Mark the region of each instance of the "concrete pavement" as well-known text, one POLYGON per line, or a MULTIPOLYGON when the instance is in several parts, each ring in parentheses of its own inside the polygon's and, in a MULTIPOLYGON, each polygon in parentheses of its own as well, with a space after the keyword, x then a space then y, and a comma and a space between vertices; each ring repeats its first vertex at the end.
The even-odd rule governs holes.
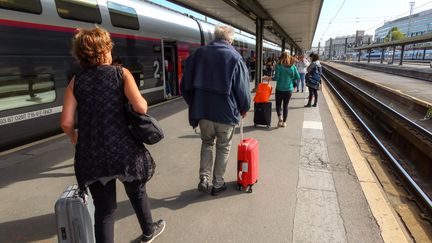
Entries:
MULTIPOLYGON (((383 242, 379 228, 373 216, 325 101, 320 92, 318 108, 304 108, 306 93, 294 93, 290 102, 287 128, 276 128, 277 118, 273 111, 272 128, 253 127, 253 108, 245 119, 245 137, 253 137, 259 141, 260 151, 260 177, 251 194, 236 191, 237 147, 240 137, 237 128, 225 177, 229 189, 218 196, 206 195, 197 191, 200 146, 201 140, 187 123, 187 107, 181 98, 151 108, 149 113, 159 119, 166 136, 160 143, 148 147, 157 163, 156 173, 147 186, 154 220, 162 218, 167 221, 166 231, 154 242, 383 242)), ((66 186, 75 182, 73 171, 73 147, 65 136, 61 137, 0 157, 0 242, 56 242, 54 203, 66 186)), ((135 242, 140 233, 139 225, 122 186, 117 183, 118 206, 115 229, 115 242, 135 242)))

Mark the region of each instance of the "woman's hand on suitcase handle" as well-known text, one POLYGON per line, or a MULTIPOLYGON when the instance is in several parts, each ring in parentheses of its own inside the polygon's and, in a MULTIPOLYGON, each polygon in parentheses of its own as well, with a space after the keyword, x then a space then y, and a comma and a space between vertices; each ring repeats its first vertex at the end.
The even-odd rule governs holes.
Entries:
POLYGON ((83 189, 79 189, 78 194, 79 197, 82 198, 82 199, 85 204, 87 204, 88 196, 88 194, 87 189, 81 190, 83 189))

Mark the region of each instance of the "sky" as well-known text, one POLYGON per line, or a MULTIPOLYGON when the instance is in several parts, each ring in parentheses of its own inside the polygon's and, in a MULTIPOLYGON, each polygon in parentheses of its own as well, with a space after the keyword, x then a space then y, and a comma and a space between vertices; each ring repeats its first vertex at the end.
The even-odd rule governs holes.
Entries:
POLYGON ((324 2, 316 30, 312 46, 317 46, 320 41, 322 46, 326 40, 339 36, 354 35, 356 30, 365 30, 367 35, 368 34, 374 35, 375 29, 383 25, 385 21, 390 21, 401 17, 408 16, 410 12, 410 2, 415 2, 414 7, 413 14, 426 10, 432 9, 432 0, 345 0, 324 0, 324 2))
MULTIPOLYGON (((374 35, 375 29, 383 25, 385 21, 390 21, 401 17, 408 16, 410 11, 410 2, 414 2, 414 7, 413 14, 426 10, 432 9, 432 0, 324 0, 313 41, 312 46, 317 47, 319 41, 323 47, 324 42, 330 38, 341 36, 354 35, 357 30, 364 30, 368 34, 374 35)), ((191 14, 204 20, 204 16, 171 3, 164 0, 150 0, 157 3, 179 11, 191 14)), ((215 22, 213 19, 209 22, 215 22)))

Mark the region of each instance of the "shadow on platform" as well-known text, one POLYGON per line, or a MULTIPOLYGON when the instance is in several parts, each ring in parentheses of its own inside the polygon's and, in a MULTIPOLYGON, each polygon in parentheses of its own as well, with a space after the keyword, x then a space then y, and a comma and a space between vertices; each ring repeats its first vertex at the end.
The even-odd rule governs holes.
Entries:
POLYGON ((37 152, 37 154, 28 154, 36 150, 40 147, 42 148, 47 146, 47 144, 55 144, 65 139, 62 137, 48 142, 40 144, 28 149, 25 149, 16 154, 8 155, 3 158, 8 164, 7 159, 12 161, 13 165, 0 168, 0 188, 4 188, 14 183, 18 182, 34 180, 42 178, 56 178, 74 176, 74 173, 58 171, 69 167, 73 167, 72 163, 65 165, 58 165, 68 160, 73 160, 74 154, 74 150, 70 150, 69 144, 58 146, 49 151, 37 152), (25 160, 25 163, 21 162, 25 160))
POLYGON ((21 219, 13 221, 1 223, 0 226, 0 242, 31 242, 47 240, 53 237, 56 233, 56 228, 55 215, 52 213, 25 219, 21 219))
POLYGON ((236 196, 240 194, 246 192, 239 192, 237 189, 237 181, 226 182, 227 186, 227 190, 223 192, 216 196, 209 195, 210 193, 206 194, 198 191, 197 188, 193 188, 193 189, 181 192, 180 194, 169 197, 158 199, 150 198, 150 205, 152 209, 161 208, 167 208, 172 210, 176 210, 184 208, 191 204, 204 202, 207 201, 216 200, 227 197, 236 196))

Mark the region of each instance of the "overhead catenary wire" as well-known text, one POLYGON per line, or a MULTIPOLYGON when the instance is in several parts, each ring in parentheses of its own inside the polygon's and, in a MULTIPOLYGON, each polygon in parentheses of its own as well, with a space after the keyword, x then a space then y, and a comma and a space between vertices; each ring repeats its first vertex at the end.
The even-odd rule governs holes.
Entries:
MULTIPOLYGON (((366 26, 371 24, 369 28, 362 28, 365 32, 369 33, 377 28, 381 26, 386 22, 395 20, 399 18, 407 15, 410 11, 405 11, 402 13, 392 16, 386 16, 354 17, 347 17, 341 16, 341 18, 337 17, 339 13, 345 2, 345 1, 340 4, 338 11, 337 11, 332 18, 320 18, 322 25, 327 24, 326 28, 319 39, 320 43, 324 38, 328 39, 334 36, 326 36, 326 33, 329 31, 330 27, 338 26, 337 31, 332 29, 331 33, 335 33, 339 36, 349 36, 353 34, 346 34, 349 33, 353 33, 353 28, 348 26, 351 24, 359 23, 366 23, 366 26), (374 24, 371 23, 367 24, 369 22, 378 22, 380 23, 374 24)), ((415 8, 415 12, 420 11, 426 10, 424 6, 432 3, 432 1, 428 1, 416 7, 415 8)), ((314 40, 314 44, 317 45, 318 40, 314 40)))
POLYGON ((343 0, 343 1, 339 7, 337 11, 330 22, 329 23, 326 29, 323 33, 321 37, 321 39, 322 39, 332 24, 335 19, 339 13, 343 6, 346 1, 347 0, 343 0))

